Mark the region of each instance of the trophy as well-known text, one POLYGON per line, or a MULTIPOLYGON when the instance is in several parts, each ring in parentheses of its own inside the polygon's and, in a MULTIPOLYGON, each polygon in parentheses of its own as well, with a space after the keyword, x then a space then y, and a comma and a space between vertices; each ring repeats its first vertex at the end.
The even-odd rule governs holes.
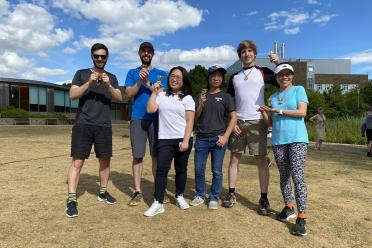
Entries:
POLYGON ((98 73, 97 81, 97 85, 101 84, 102 83, 102 79, 103 73, 98 73))
MULTIPOLYGON (((145 84, 147 87, 150 87, 152 84, 148 79, 147 77, 147 80, 145 84)), ((148 65, 142 64, 141 67, 142 69, 146 69, 148 72, 148 65)))

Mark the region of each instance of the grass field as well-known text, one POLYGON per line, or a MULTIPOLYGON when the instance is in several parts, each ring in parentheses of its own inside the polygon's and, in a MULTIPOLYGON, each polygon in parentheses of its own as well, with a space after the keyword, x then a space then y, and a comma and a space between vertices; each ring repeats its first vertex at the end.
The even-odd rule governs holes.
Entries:
MULTIPOLYGON (((146 157, 143 184, 145 203, 136 207, 127 206, 132 191, 131 160, 131 153, 129 149, 129 139, 121 137, 126 131, 123 126, 114 126, 114 154, 108 191, 118 199, 117 205, 106 205, 96 200, 96 194, 99 186, 97 162, 93 155, 86 163, 82 172, 78 189, 79 217, 72 219, 64 217, 65 202, 67 193, 66 176, 67 169, 71 161, 69 157, 71 127, 65 126, 14 126, 10 127, 0 126, 1 209, 0 214, 0 247, 178 247, 182 248, 219 247, 372 247, 372 216, 372 159, 365 157, 365 146, 325 145, 320 152, 310 148, 306 170, 306 178, 309 193, 308 206, 308 237, 298 237, 291 234, 293 222, 287 224, 276 221, 274 215, 267 217, 259 216, 256 212, 259 195, 257 171, 250 157, 243 157, 238 182, 238 203, 231 209, 220 208, 216 211, 209 211, 205 205, 185 210, 177 209, 173 196, 170 203, 165 206, 166 210, 164 214, 149 218, 144 217, 143 213, 152 202, 153 182, 150 166, 150 159, 146 157)), ((277 167, 272 166, 269 194, 272 208, 276 214, 283 206, 280 192, 277 167)), ((192 198, 194 188, 193 153, 189 161, 189 174, 185 196, 188 200, 192 198)), ((169 176, 168 192, 171 197, 174 190, 174 171, 169 176)), ((224 166, 224 176, 228 163, 229 153, 227 153, 224 166)), ((210 184, 211 178, 208 164, 207 183, 210 184)), ((225 175, 223 191, 225 195, 227 182, 225 175)))

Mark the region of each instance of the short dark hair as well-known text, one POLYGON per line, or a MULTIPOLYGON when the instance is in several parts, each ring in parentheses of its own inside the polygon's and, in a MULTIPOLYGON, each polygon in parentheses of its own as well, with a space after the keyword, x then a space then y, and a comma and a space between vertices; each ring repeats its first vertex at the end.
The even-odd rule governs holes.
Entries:
POLYGON ((243 41, 239 43, 237 50, 237 51, 239 58, 241 57, 241 53, 244 49, 251 48, 254 52, 255 55, 257 55, 257 47, 255 43, 253 41, 249 40, 243 40, 243 41))
POLYGON ((169 81, 171 73, 175 70, 177 69, 181 71, 182 75, 183 86, 182 86, 181 90, 182 94, 179 96, 181 99, 185 96, 190 95, 192 94, 192 90, 190 81, 189 76, 187 71, 184 67, 180 66, 176 66, 176 67, 171 68, 168 74, 167 82, 169 87, 168 87, 166 91, 166 95, 168 96, 172 94, 171 88, 169 85, 169 81))
POLYGON ((91 54, 95 53, 93 52, 97 50, 104 49, 106 51, 106 55, 109 55, 109 53, 108 49, 104 44, 100 43, 95 43, 91 48, 91 54))

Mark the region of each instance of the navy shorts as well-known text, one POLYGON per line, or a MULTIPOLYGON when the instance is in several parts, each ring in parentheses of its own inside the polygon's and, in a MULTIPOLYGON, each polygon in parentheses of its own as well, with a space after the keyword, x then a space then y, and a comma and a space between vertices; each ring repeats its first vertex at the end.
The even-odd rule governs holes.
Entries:
POLYGON ((72 129, 71 152, 71 157, 78 158, 88 159, 91 151, 92 145, 94 145, 94 149, 97 158, 108 158, 112 157, 112 127, 81 124, 75 124, 72 129))
POLYGON ((371 141, 372 139, 372 129, 366 129, 367 139, 369 141, 371 141))

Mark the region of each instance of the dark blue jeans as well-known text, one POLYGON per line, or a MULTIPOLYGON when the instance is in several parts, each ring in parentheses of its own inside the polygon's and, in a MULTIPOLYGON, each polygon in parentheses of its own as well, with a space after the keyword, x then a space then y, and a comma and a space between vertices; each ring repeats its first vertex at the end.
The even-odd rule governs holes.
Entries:
POLYGON ((197 137, 195 145, 195 155, 194 159, 195 163, 195 188, 197 196, 204 197, 206 193, 205 177, 206 163, 210 152, 211 154, 211 169, 213 177, 209 196, 210 200, 218 200, 220 194, 222 190, 222 180, 223 178, 222 169, 224 157, 227 145, 227 141, 223 147, 219 147, 216 143, 218 140, 218 136, 214 136, 210 137, 197 137))

